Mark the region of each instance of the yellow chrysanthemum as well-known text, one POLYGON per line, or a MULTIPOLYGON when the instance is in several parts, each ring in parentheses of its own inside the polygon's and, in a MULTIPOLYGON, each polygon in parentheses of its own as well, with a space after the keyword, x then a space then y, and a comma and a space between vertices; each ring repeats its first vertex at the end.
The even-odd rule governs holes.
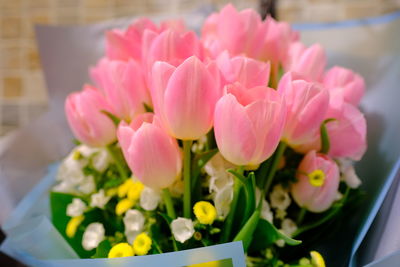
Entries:
POLYGON ((125 197, 127 194, 130 188, 133 184, 134 183, 133 179, 127 179, 125 182, 118 187, 118 196, 121 198, 125 197))
POLYGON ((149 251, 151 249, 152 241, 150 237, 145 233, 140 233, 135 239, 133 243, 133 247, 134 251, 137 255, 146 255, 149 251))
POLYGON ((120 200, 117 204, 115 210, 116 214, 119 216, 123 214, 128 210, 135 205, 136 202, 131 200, 127 198, 120 200))
POLYGON ((199 201, 193 206, 194 213, 199 222, 203 224, 212 224, 216 218, 217 217, 217 213, 216 209, 211 203, 204 201, 199 201))
POLYGON ((81 216, 72 217, 68 223, 66 229, 66 234, 69 238, 73 238, 75 236, 77 229, 84 219, 84 217, 83 215, 79 215, 81 216))
POLYGON ((108 258, 112 258, 125 257, 134 256, 134 252, 132 246, 131 246, 127 243, 118 243, 112 247, 108 254, 108 258))
POLYGON ((141 193, 144 188, 144 186, 141 182, 137 181, 134 181, 132 185, 129 189, 128 194, 128 198, 133 201, 137 201, 140 197, 141 193))
POLYGON ((316 251, 310 251, 311 259, 312 266, 319 267, 325 267, 325 263, 324 259, 320 253, 316 251))
POLYGON ((325 173, 320 169, 316 169, 318 170, 315 170, 309 174, 308 175, 310 184, 316 187, 320 187, 324 184, 325 180, 325 173))

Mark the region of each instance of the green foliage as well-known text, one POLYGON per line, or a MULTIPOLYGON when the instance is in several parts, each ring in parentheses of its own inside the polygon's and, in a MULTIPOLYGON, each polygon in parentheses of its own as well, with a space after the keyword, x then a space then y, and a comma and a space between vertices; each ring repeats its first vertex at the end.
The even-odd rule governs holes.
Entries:
POLYGON ((112 247, 110 241, 106 239, 99 243, 99 244, 96 250, 96 253, 91 257, 94 258, 107 258, 108 256, 108 254, 112 247))

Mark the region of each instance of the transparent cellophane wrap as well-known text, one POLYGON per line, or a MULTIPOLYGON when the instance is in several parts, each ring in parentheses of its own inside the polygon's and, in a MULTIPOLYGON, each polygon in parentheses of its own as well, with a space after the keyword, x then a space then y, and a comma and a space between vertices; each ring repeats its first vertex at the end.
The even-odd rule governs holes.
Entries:
MULTIPOLYGON (((131 22, 132 18, 85 26, 37 26, 37 36, 49 97, 49 107, 46 113, 26 126, 0 140, 0 222, 7 238, 0 247, 2 251, 26 264, 36 266, 86 266, 91 263, 100 266, 144 266, 183 266, 202 262, 231 258, 234 266, 244 266, 244 256, 239 242, 192 250, 147 256, 113 259, 78 259, 76 254, 51 224, 48 193, 54 183, 57 164, 73 147, 72 136, 64 115, 64 100, 68 94, 81 88, 82 84, 89 81, 88 68, 100 58, 104 50, 104 31, 117 27, 125 27, 131 22)), ((318 249, 326 258, 327 266, 359 266, 372 262, 381 267, 400 259, 400 242, 396 239, 400 234, 399 222, 400 210, 400 188, 398 171, 400 166, 400 103, 400 12, 381 17, 333 24, 299 24, 293 26, 301 32, 302 41, 306 44, 321 43, 328 53, 328 66, 341 65, 360 73, 366 80, 367 92, 360 105, 367 119, 368 127, 368 150, 364 157, 355 167, 363 182, 362 188, 366 191, 365 201, 358 211, 345 223, 341 232, 333 238, 321 238, 321 245, 318 249)), ((196 28, 207 14, 195 14, 186 15, 189 26, 196 28)))

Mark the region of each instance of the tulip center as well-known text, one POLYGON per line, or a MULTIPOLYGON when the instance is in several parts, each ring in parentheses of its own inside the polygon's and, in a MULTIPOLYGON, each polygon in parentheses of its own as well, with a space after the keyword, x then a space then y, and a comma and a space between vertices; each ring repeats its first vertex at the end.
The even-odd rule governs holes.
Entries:
POLYGON ((325 180, 326 179, 325 174, 322 170, 318 169, 308 174, 309 181, 311 185, 316 187, 320 187, 324 184, 325 180))

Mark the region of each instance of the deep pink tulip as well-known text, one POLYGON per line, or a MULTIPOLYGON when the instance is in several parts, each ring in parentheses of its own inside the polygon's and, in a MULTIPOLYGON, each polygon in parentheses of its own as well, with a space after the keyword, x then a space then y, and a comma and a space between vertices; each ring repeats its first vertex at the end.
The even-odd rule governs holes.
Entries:
POLYGON ((266 160, 275 150, 280 140, 285 122, 285 105, 283 99, 274 89, 264 86, 260 86, 248 89, 238 83, 227 86, 227 94, 222 97, 218 102, 215 109, 215 114, 214 129, 216 141, 220 152, 227 160, 237 165, 256 165, 266 160))
POLYGON ((282 77, 277 90, 285 97, 287 112, 287 118, 283 136, 283 140, 287 142, 292 148, 300 152, 299 150, 303 144, 311 142, 319 132, 321 124, 325 118, 329 103, 329 92, 323 87, 318 84, 307 82, 303 80, 293 80, 290 72, 282 77))
POLYGON ((237 82, 241 83, 245 88, 251 88, 257 86, 267 86, 269 81, 270 71, 270 63, 261 62, 247 57, 241 56, 237 56, 230 59, 228 52, 224 51, 220 56, 219 55, 216 61, 219 68, 222 74, 224 80, 223 84, 231 84, 237 82))
POLYGON ((335 201, 339 187, 340 177, 339 169, 336 163, 328 156, 321 154, 319 154, 312 150, 305 155, 298 168, 296 177, 298 181, 291 186, 291 193, 296 203, 301 207, 303 207, 310 211, 318 213, 327 210, 332 204, 335 201))
POLYGON ((154 189, 160 189, 168 187, 172 185, 181 172, 182 166, 182 155, 176 140, 169 136, 160 126, 156 117, 153 118, 152 114, 141 114, 129 125, 123 122, 118 126, 117 136, 126 160, 133 174, 145 185, 154 189))
POLYGON ((133 60, 123 61, 113 61, 103 58, 97 65, 97 66, 91 69, 91 75, 98 85, 103 90, 107 100, 112 105, 115 112, 115 115, 124 120, 129 121, 133 119, 137 114, 145 112, 144 104, 151 106, 150 94, 145 83, 141 66, 133 60))
POLYGON ((308 81, 316 81, 321 82, 323 78, 323 75, 326 64, 326 57, 325 52, 321 45, 317 44, 312 45, 308 48, 304 46, 301 42, 292 43, 289 49, 289 55, 284 65, 286 71, 291 71, 295 79, 302 79, 308 81))
POLYGON ((176 68, 164 62, 156 62, 153 67, 151 92, 155 113, 159 115, 165 127, 171 135, 178 139, 187 140, 195 140, 206 134, 212 127, 215 104, 222 94, 222 91, 219 85, 219 72, 214 61, 206 66, 197 58, 193 56, 186 60, 176 68))
POLYGON ((106 32, 106 54, 109 59, 114 60, 125 60, 134 59, 140 62, 142 55, 142 43, 143 33, 146 29, 157 32, 158 30, 157 26, 150 20, 146 18, 140 18, 132 23, 127 29, 128 30, 122 31, 117 29, 106 32))
POLYGON ((333 95, 339 94, 343 97, 345 101, 356 106, 358 105, 361 99, 364 94, 365 88, 365 83, 363 78, 359 75, 348 69, 341 67, 335 66, 326 72, 324 76, 323 83, 329 90, 333 95))
POLYGON ((263 22, 258 13, 251 9, 248 9, 238 12, 233 5, 228 4, 218 13, 214 13, 207 18, 202 29, 202 39, 211 57, 215 58, 226 49, 232 55, 245 55, 249 57, 265 61, 271 61, 275 64, 284 59, 287 53, 287 48, 292 41, 298 39, 298 35, 293 32, 287 23, 278 22, 269 17, 263 22))
POLYGON ((77 139, 91 146, 98 147, 105 146, 116 140, 116 128, 112 120, 105 115, 102 111, 107 111, 112 113, 113 111, 111 107, 107 102, 103 95, 95 88, 85 84, 83 91, 73 93, 68 96, 65 103, 65 110, 68 122, 73 132, 77 139))

